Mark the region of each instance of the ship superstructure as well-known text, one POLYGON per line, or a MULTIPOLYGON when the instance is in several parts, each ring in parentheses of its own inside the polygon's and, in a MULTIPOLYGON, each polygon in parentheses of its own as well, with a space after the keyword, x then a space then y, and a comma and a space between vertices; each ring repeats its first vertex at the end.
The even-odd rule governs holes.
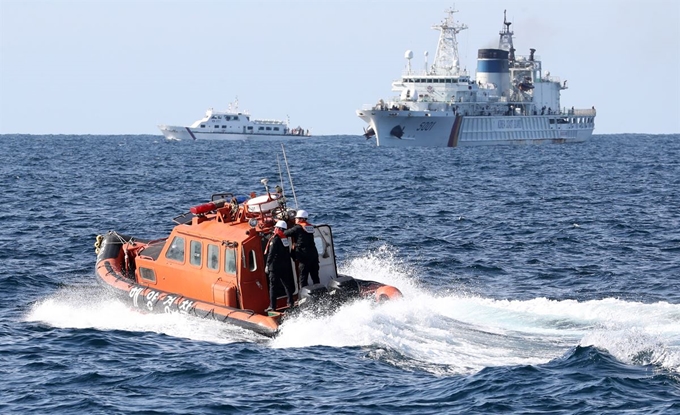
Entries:
POLYGON ((357 111, 357 115, 368 124, 365 133, 366 138, 375 137, 378 146, 448 146, 506 144, 510 143, 583 142, 592 135, 596 113, 594 108, 588 109, 560 108, 560 92, 567 88, 567 82, 551 76, 549 72, 545 72, 533 48, 527 56, 516 56, 513 41, 513 33, 505 15, 497 49, 478 49, 476 76, 474 80, 459 64, 457 34, 468 27, 454 20, 455 10, 449 8, 445 19, 433 28, 440 31, 438 46, 433 64, 423 72, 414 71, 411 66, 412 52, 406 51, 407 67, 401 78, 393 82, 392 89, 399 95, 386 101, 381 99, 377 104, 357 111))

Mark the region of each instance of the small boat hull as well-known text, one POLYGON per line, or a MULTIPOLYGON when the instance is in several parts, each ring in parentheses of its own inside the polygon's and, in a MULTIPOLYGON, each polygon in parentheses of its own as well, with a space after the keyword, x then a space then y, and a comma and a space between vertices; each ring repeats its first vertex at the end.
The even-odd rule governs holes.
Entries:
POLYGON ((304 287, 298 293, 298 305, 292 309, 282 309, 261 313, 251 310, 232 307, 186 297, 178 293, 164 291, 137 282, 134 262, 130 253, 136 248, 153 246, 157 241, 138 240, 130 236, 110 232, 104 236, 99 236, 95 244, 97 255, 95 270, 99 281, 112 290, 114 295, 128 303, 136 309, 151 313, 177 313, 219 321, 247 329, 268 337, 274 337, 278 332, 281 323, 286 316, 294 315, 299 308, 308 308, 312 306, 319 312, 325 314, 336 311, 340 305, 349 301, 368 298, 380 302, 390 299, 402 298, 401 292, 394 287, 371 281, 358 280, 348 276, 340 275, 329 280, 327 286, 320 284, 304 287))
POLYGON ((274 141, 280 140, 309 138, 310 135, 301 133, 297 134, 289 133, 284 134, 264 133, 260 134, 252 133, 237 133, 217 131, 203 131, 188 127, 160 125, 159 129, 164 136, 169 140, 186 141, 202 140, 217 141, 245 141, 249 140, 256 141, 265 141, 269 140, 274 141))
POLYGON ((145 312, 160 313, 178 313, 225 322, 271 337, 275 335, 279 327, 280 316, 271 316, 259 314, 249 310, 244 310, 195 300, 173 293, 169 293, 138 284, 121 269, 123 243, 117 233, 111 233, 102 239, 96 265, 96 273, 100 281, 114 290, 114 294, 120 298, 125 300, 135 308, 145 312))

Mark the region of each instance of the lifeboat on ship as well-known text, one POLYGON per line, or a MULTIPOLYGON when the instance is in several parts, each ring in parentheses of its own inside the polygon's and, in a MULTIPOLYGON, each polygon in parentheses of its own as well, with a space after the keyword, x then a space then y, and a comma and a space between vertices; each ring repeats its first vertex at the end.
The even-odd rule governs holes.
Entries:
POLYGON ((296 211, 287 207, 282 193, 269 193, 267 179, 263 179, 265 194, 239 197, 231 193, 213 194, 209 202, 192 207, 190 211, 174 218, 176 225, 167 238, 152 240, 141 239, 113 231, 97 236, 95 244, 97 255, 95 268, 98 279, 133 306, 146 312, 170 313, 175 312, 223 321, 273 338, 285 318, 307 307, 332 312, 340 304, 359 299, 369 299, 378 302, 399 298, 403 295, 397 288, 377 282, 356 279, 350 276, 338 274, 330 225, 315 225, 314 237, 319 255, 319 283, 300 288, 296 264, 291 260, 291 266, 295 280, 295 306, 288 308, 283 287, 277 287, 277 309, 266 312, 269 305, 268 277, 265 273, 265 246, 272 234, 275 222, 282 219, 292 226, 296 211))

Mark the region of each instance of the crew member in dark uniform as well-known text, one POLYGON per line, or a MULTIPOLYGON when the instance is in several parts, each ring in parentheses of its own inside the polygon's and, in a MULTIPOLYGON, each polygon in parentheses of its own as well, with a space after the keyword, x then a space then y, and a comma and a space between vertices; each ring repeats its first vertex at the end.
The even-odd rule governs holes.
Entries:
POLYGON ((295 289, 291 263, 289 240, 283 233, 287 228, 286 222, 282 221, 278 221, 275 226, 274 233, 270 239, 265 250, 266 258, 265 272, 268 276, 269 282, 269 288, 270 306, 266 311, 276 310, 276 295, 277 281, 283 285, 287 296, 288 307, 294 306, 294 300, 293 296, 295 289))
POLYGON ((320 282, 319 277, 319 263, 318 252, 314 240, 314 226, 307 222, 308 214, 305 210, 298 210, 295 217, 296 224, 290 229, 284 232, 285 235, 293 237, 295 242, 295 258, 299 264, 299 274, 301 287, 308 285, 308 276, 311 276, 313 284, 317 284, 320 282))

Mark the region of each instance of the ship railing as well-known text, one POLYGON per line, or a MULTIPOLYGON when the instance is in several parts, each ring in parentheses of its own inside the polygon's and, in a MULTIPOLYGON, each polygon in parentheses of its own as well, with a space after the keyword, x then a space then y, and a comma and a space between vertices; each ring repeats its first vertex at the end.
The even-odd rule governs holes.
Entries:
POLYGON ((263 119, 251 119, 251 122, 255 123, 266 124, 271 124, 284 125, 287 123, 284 121, 279 120, 263 119))
POLYGON ((541 57, 539 55, 535 55, 533 58, 533 61, 531 59, 531 55, 515 55, 515 60, 519 62, 532 62, 537 61, 539 62, 541 61, 541 57))
POLYGON ((412 109, 405 104, 401 103, 397 105, 396 103, 386 103, 383 105, 376 105, 364 104, 362 107, 362 111, 409 111, 412 109))
POLYGON ((561 81, 560 77, 548 75, 549 76, 544 76, 541 78, 536 79, 535 83, 536 82, 552 82, 561 83, 561 81))
POLYGON ((567 116, 596 116, 596 112, 595 108, 589 109, 570 109, 564 108, 561 113, 560 115, 567 116))
MULTIPOLYGON (((437 71, 429 70, 410 70, 406 69, 402 71, 402 77, 421 78, 427 78, 431 77, 432 79, 443 78, 467 77, 471 74, 465 69, 460 69, 457 71, 453 70, 441 70, 437 71)), ((397 82, 401 82, 400 78, 397 82)))
POLYGON ((382 106, 378 104, 365 104, 362 106, 362 110, 365 111, 391 111, 395 109, 391 108, 395 105, 393 103, 387 104, 389 103, 386 103, 382 105, 382 106))

